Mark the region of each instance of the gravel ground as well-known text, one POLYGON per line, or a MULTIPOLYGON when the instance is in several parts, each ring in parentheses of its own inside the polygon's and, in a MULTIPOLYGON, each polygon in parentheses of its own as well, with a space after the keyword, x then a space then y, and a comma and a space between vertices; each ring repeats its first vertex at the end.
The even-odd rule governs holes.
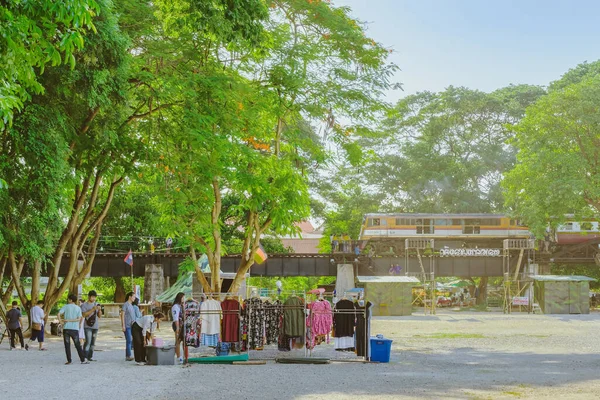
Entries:
MULTIPOLYGON (((327 365, 282 365, 269 362, 265 365, 252 366, 193 365, 188 367, 176 366, 140 366, 124 361, 124 340, 117 320, 103 320, 97 346, 97 362, 89 365, 72 364, 66 367, 62 339, 48 336, 47 343, 48 351, 8 351, 7 338, 0 346, 0 399, 101 399, 289 399, 504 399, 526 398, 539 399, 597 398, 600 391, 600 346, 597 334, 600 327, 600 314, 562 316, 441 311, 436 316, 426 316, 421 313, 408 317, 376 317, 372 324, 372 334, 381 333, 394 340, 391 364, 368 364, 341 361, 355 358, 348 354, 336 352, 329 346, 322 346, 313 354, 339 360, 327 365)), ((263 352, 251 352, 252 360, 280 355, 271 349, 263 352)), ((160 335, 172 342, 169 325, 164 324, 160 335)), ((296 351, 295 356, 302 356, 304 351, 296 351)))

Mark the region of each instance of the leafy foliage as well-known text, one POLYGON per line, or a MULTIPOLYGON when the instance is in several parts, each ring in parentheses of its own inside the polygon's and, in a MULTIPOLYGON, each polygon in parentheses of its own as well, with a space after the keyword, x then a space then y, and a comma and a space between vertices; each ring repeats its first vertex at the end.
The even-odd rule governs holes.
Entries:
POLYGON ((600 113, 598 106, 600 99, 600 62, 584 64, 567 73, 558 81, 551 84, 549 93, 528 109, 526 117, 514 128, 517 134, 514 143, 519 150, 517 157, 518 161, 514 169, 506 177, 505 184, 508 205, 524 218, 538 236, 542 236, 549 220, 555 226, 564 220, 566 214, 574 214, 578 217, 588 217, 600 213, 599 165, 600 150, 599 141, 600 134, 600 113))
POLYGON ((74 0, 60 1, 40 0, 28 1, 10 0, 0 4, 0 131, 12 123, 13 111, 22 109, 25 101, 29 100, 33 94, 42 94, 45 86, 37 80, 38 73, 43 73, 46 65, 56 66, 64 63, 73 68, 76 62, 75 57, 76 52, 84 47, 84 35, 88 29, 94 30, 93 18, 101 8, 95 0, 74 0))

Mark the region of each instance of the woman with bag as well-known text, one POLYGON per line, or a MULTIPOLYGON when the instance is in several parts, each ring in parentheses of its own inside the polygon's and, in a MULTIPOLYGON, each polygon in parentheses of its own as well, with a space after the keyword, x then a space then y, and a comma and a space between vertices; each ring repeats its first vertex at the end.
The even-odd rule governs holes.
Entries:
POLYGON ((43 307, 44 302, 40 299, 35 306, 31 308, 30 312, 32 327, 32 331, 30 339, 24 348, 29 351, 29 344, 36 340, 38 341, 40 351, 44 351, 47 349, 43 347, 44 341, 44 322, 45 314, 42 307, 43 307))

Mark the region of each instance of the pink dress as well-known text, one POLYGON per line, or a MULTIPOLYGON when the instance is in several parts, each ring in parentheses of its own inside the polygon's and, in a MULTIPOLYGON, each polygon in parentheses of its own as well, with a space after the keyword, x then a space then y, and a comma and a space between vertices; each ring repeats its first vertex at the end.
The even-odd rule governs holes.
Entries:
POLYGON ((324 301, 317 301, 311 304, 311 317, 309 318, 308 325, 312 327, 311 344, 311 349, 316 344, 314 344, 316 336, 327 336, 327 343, 329 343, 329 337, 333 324, 333 316, 331 306, 328 301, 322 300, 324 301))

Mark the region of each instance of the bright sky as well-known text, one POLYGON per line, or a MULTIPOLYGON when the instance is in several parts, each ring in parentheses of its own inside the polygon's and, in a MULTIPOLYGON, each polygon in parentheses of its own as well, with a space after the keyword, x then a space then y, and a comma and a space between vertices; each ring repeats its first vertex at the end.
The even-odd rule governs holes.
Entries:
POLYGON ((558 78, 569 69, 584 61, 594 61, 600 58, 599 46, 600 42, 600 0, 343 0, 332 0, 336 6, 350 6, 354 17, 369 24, 367 35, 393 49, 392 60, 401 68, 396 79, 403 83, 405 91, 390 94, 389 101, 423 90, 439 91, 450 85, 490 91, 507 85, 524 83, 544 85, 558 78))

